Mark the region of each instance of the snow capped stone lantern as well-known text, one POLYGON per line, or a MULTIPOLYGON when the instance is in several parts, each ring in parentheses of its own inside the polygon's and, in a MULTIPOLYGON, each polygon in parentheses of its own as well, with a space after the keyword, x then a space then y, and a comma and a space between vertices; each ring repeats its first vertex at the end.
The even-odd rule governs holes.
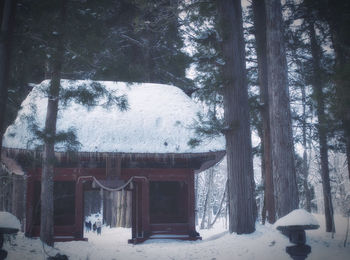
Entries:
POLYGON ((0 260, 6 259, 7 255, 7 251, 3 250, 2 248, 4 240, 4 235, 7 234, 13 234, 17 233, 20 229, 20 223, 18 219, 15 216, 8 212, 0 211, 0 260))
POLYGON ((303 209, 297 209, 283 217, 278 220, 274 225, 276 229, 281 231, 284 235, 288 237, 290 242, 297 245, 293 246, 287 246, 286 251, 294 260, 301 260, 306 258, 311 251, 311 247, 305 244, 306 242, 306 237, 305 230, 319 229, 319 225, 317 221, 313 215, 303 209))

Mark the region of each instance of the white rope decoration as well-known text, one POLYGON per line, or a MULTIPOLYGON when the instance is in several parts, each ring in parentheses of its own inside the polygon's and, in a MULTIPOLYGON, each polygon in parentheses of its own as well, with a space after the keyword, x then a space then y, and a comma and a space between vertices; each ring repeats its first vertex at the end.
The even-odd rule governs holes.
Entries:
POLYGON ((148 179, 144 176, 132 176, 126 183, 119 187, 115 188, 110 188, 105 186, 100 182, 93 176, 82 176, 78 177, 77 183, 79 183, 80 179, 84 179, 87 178, 91 179, 92 178, 95 183, 101 188, 108 191, 112 192, 114 191, 118 191, 122 190, 127 186, 134 180, 132 179, 140 178, 145 180, 148 181, 148 179))

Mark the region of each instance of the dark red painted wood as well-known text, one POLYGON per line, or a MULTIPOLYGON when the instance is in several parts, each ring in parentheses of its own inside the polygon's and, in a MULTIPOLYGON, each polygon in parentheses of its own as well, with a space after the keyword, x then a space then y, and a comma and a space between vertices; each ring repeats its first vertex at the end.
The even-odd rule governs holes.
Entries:
MULTIPOLYGON (((200 238, 199 236, 195 237, 188 236, 191 232, 195 232, 194 179, 194 170, 190 169, 133 169, 130 168, 121 170, 121 178, 127 180, 134 176, 141 176, 148 179, 137 178, 133 180, 134 185, 132 195, 132 238, 129 242, 134 243, 138 243, 142 242, 151 236, 159 234, 179 235, 183 235, 182 239, 194 240, 200 238), (179 181, 187 183, 187 223, 172 223, 150 224, 149 185, 149 181, 179 181)), ((71 226, 54 226, 55 241, 82 240, 83 236, 84 200, 83 196, 84 192, 83 186, 83 182, 93 180, 88 176, 93 176, 97 179, 102 180, 106 180, 106 169, 100 168, 56 168, 55 171, 54 181, 76 181, 75 214, 75 224, 71 226)), ((29 236, 39 236, 39 226, 31 226, 32 221, 34 198, 34 181, 40 181, 41 175, 41 169, 36 169, 28 171, 27 201, 27 220, 26 231, 29 236)))
POLYGON ((194 172, 192 171, 193 172, 189 175, 188 188, 188 225, 189 231, 195 231, 195 204, 194 185, 194 172))
POLYGON ((74 237, 77 239, 82 239, 83 237, 83 227, 84 211, 83 184, 81 180, 78 180, 76 183, 75 208, 75 232, 74 237))
POLYGON ((33 197, 34 183, 33 179, 31 175, 28 175, 27 183, 26 200, 26 228, 25 228, 27 237, 28 236, 33 236, 32 234, 32 230, 33 212, 34 203, 33 202, 33 197))
POLYGON ((142 221, 143 235, 144 237, 148 237, 150 234, 150 230, 149 226, 150 224, 149 205, 149 182, 143 179, 141 183, 142 187, 142 200, 141 204, 142 210, 142 215, 141 217, 142 221))

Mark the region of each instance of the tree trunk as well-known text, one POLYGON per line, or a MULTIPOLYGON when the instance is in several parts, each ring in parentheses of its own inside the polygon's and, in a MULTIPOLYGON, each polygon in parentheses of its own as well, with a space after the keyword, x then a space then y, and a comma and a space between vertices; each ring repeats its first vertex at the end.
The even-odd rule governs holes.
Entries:
POLYGON ((305 209, 309 212, 311 212, 311 194, 308 183, 308 167, 307 148, 307 143, 306 130, 307 132, 306 123, 306 97, 305 88, 304 84, 301 88, 302 96, 303 116, 302 126, 303 146, 304 151, 303 152, 303 163, 302 167, 303 175, 303 185, 305 196, 305 209))
POLYGON ((207 218, 207 223, 206 228, 208 229, 210 228, 210 224, 212 219, 213 201, 213 187, 214 173, 214 169, 213 169, 209 177, 210 177, 209 183, 210 187, 210 190, 208 190, 208 196, 207 213, 206 212, 207 218))
POLYGON ((195 224, 197 227, 198 223, 198 214, 199 216, 198 207, 198 200, 199 196, 198 187, 199 178, 198 174, 195 174, 195 224))
POLYGON ((132 205, 132 191, 127 191, 126 193, 127 197, 126 202, 127 200, 126 217, 126 222, 125 226, 126 228, 130 228, 131 226, 131 221, 132 205))
POLYGON ((123 196, 122 191, 118 191, 118 202, 117 206, 118 205, 117 209, 118 211, 117 210, 118 216, 117 227, 121 227, 122 225, 123 212, 122 211, 123 196))
POLYGON ((225 131, 228 174, 229 220, 229 232, 246 233, 250 233, 255 231, 256 207, 254 192, 255 183, 254 185, 249 114, 248 95, 246 80, 245 55, 242 20, 242 10, 240 1, 236 0, 230 1, 217 1, 221 25, 223 58, 225 59, 225 64, 222 68, 224 93, 224 113, 225 123, 227 127, 225 131))
MULTIPOLYGON (((110 208, 111 215, 110 224, 109 222, 110 227, 116 227, 117 225, 117 219, 118 209, 117 205, 118 197, 118 192, 114 192, 116 191, 112 192, 108 192, 106 193, 110 193, 110 200, 111 200, 109 204, 110 208)), ((108 205, 107 206, 108 208, 108 205)))
POLYGON ((1 23, 0 42, 0 154, 1 156, 2 145, 2 141, 5 119, 5 115, 7 100, 7 95, 9 80, 10 59, 11 45, 12 33, 14 24, 14 20, 16 7, 16 0, 3 0, 0 6, 1 23))
POLYGON ((272 155, 272 163, 273 181, 275 201, 275 207, 278 218, 282 217, 298 207, 298 193, 294 160, 294 151, 291 118, 288 83, 286 56, 283 35, 283 24, 281 6, 280 0, 266 0, 265 4, 266 10, 266 21, 267 63, 268 99, 270 122, 270 127, 272 155))
POLYGON ((273 179, 272 168, 271 145, 270 128, 268 92, 267 65, 266 38, 266 15, 265 4, 263 0, 253 0, 252 3, 254 18, 254 23, 256 43, 256 48, 258 63, 258 73, 260 89, 260 98, 263 105, 261 113, 262 119, 263 131, 262 140, 263 154, 262 158, 263 162, 264 172, 264 208, 266 209, 268 222, 271 224, 275 222, 275 209, 274 194, 273 179))
POLYGON ((45 129, 47 136, 44 146, 43 161, 42 173, 41 182, 41 213, 40 236, 41 240, 50 246, 53 246, 53 235, 54 237, 53 228, 54 224, 53 219, 54 202, 53 197, 53 193, 54 183, 53 179, 54 171, 55 158, 54 147, 54 138, 56 131, 56 124, 58 108, 58 95, 60 84, 56 77, 58 76, 58 80, 60 79, 58 75, 54 75, 51 82, 50 90, 51 94, 48 102, 46 120, 45 125, 45 129), (53 94, 55 90, 56 94, 53 94))
MULTIPOLYGON (((350 21, 349 15, 350 7, 347 1, 333 1, 327 0, 327 19, 329 24, 334 52, 335 52, 335 68, 336 74, 349 74, 350 60, 350 41, 348 25, 350 21)), ((348 166, 348 175, 350 180, 350 102, 349 77, 346 78, 343 76, 336 76, 336 80, 335 80, 338 111, 344 133, 345 146, 348 166)))
POLYGON ((127 192, 126 190, 122 190, 123 197, 122 204, 122 220, 121 227, 126 227, 126 213, 128 205, 127 204, 127 192))
POLYGON ((208 181, 207 183, 208 187, 204 204, 203 209, 203 213, 201 222, 200 227, 200 229, 204 229, 205 227, 205 222, 208 214, 208 210, 209 206, 208 206, 210 198, 210 195, 212 187, 213 172, 213 168, 211 168, 210 170, 209 168, 208 181))
POLYGON ((212 228, 215 223, 220 215, 221 215, 222 210, 224 201, 227 196, 227 188, 228 184, 226 180, 226 182, 224 192, 221 200, 219 208, 216 215, 215 216, 214 220, 213 221, 208 223, 208 229, 212 228))
POLYGON ((316 38, 314 24, 309 17, 308 21, 309 27, 309 33, 311 48, 312 55, 313 77, 313 87, 314 95, 316 99, 316 103, 318 123, 318 131, 320 151, 321 165, 321 172, 323 192, 325 214, 326 224, 326 232, 335 232, 332 201, 331 192, 329 172, 328 153, 327 130, 327 121, 325 117, 325 109, 323 89, 321 66, 321 50, 316 38))
POLYGON ((63 31, 65 19, 66 5, 66 1, 62 1, 59 12, 59 21, 56 21, 57 23, 58 34, 54 35, 53 47, 54 51, 53 50, 52 76, 49 88, 49 94, 45 126, 45 132, 46 136, 44 142, 44 147, 42 167, 41 188, 41 212, 40 235, 40 239, 49 246, 53 246, 54 242, 54 223, 53 219, 54 203, 53 196, 54 180, 53 182, 55 159, 55 154, 54 150, 58 109, 59 95, 60 87, 61 71, 63 60, 63 31))
MULTIPOLYGON (((117 226, 117 219, 113 219, 114 212, 112 212, 113 210, 112 204, 116 202, 113 200, 112 201, 112 196, 111 192, 104 190, 100 189, 102 190, 100 191, 102 195, 101 196, 103 203, 103 213, 106 225, 112 226, 115 224, 112 222, 115 222, 117 226)), ((118 196, 115 200, 118 201, 118 196)), ((118 212, 117 210, 116 215, 117 217, 118 212)), ((116 207, 117 209, 117 206, 116 207)))
POLYGON ((347 161, 348 173, 349 181, 350 179, 350 138, 347 138, 346 141, 347 142, 346 145, 346 155, 347 161))

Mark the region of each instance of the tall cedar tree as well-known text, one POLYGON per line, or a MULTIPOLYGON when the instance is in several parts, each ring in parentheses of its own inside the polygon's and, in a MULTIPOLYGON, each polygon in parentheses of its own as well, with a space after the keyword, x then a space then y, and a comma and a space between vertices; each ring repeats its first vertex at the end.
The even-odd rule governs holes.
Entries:
MULTIPOLYGON (((264 179, 264 203, 267 214, 267 219, 269 223, 275 223, 275 210, 273 180, 272 168, 271 147, 270 126, 268 96, 267 67, 266 38, 266 17, 265 2, 262 0, 253 0, 252 3, 254 19, 254 30, 256 42, 256 51, 258 63, 258 77, 260 89, 260 98, 262 105, 261 113, 262 117, 262 129, 263 133, 262 138, 262 162, 263 166, 262 168, 264 179)), ((264 211, 262 214, 264 223, 266 214, 264 211)))
POLYGON ((318 132, 321 166, 321 174, 323 191, 324 207, 326 223, 326 232, 335 232, 332 199, 329 171, 328 154, 327 130, 328 124, 325 113, 325 107, 324 84, 322 78, 323 73, 321 67, 322 49, 318 42, 316 34, 313 13, 309 0, 304 1, 307 10, 306 21, 308 25, 308 32, 310 40, 312 59, 312 84, 316 106, 318 122, 317 128, 318 132))
POLYGON ((60 87, 61 73, 64 53, 63 46, 64 28, 66 20, 66 10, 67 0, 56 0, 56 9, 53 15, 51 39, 52 45, 52 56, 51 65, 52 67, 51 80, 48 92, 48 101, 45 125, 45 135, 42 167, 41 188, 41 212, 40 235, 41 240, 48 245, 53 246, 54 225, 53 221, 54 205, 53 192, 54 184, 53 179, 54 173, 55 155, 54 150, 58 109, 60 87))
POLYGON ((284 33, 281 5, 280 0, 266 0, 265 4, 266 10, 267 73, 268 89, 268 98, 270 121, 271 144, 272 152, 272 166, 274 190, 276 214, 278 218, 282 217, 298 207, 298 193, 294 160, 294 150, 292 130, 287 70, 286 55, 283 37, 284 33))
POLYGON ((302 178, 303 184, 303 188, 305 199, 305 209, 309 212, 311 212, 311 198, 312 196, 308 181, 309 172, 308 168, 307 143, 307 135, 306 106, 306 89, 305 85, 301 85, 302 103, 302 112, 303 110, 301 121, 302 119, 302 137, 303 153, 302 170, 303 180, 302 178))
POLYGON ((5 119, 5 113, 7 101, 7 96, 9 80, 10 56, 11 44, 12 34, 14 23, 14 19, 16 7, 16 0, 6 0, 0 2, 0 20, 1 24, 0 41, 0 154, 1 156, 2 141, 3 131, 5 119))
POLYGON ((350 1, 338 1, 322 0, 319 6, 324 8, 320 11, 326 19, 329 25, 333 47, 335 54, 335 71, 336 75, 335 79, 336 89, 336 94, 337 114, 342 123, 343 136, 343 141, 345 145, 345 150, 347 157, 349 179, 350 177, 350 14, 350 1))
MULTIPOLYGON (((62 78, 73 79, 84 79, 139 82, 151 81, 155 83, 173 84, 181 88, 188 94, 192 92, 193 85, 192 80, 186 78, 186 70, 190 64, 191 58, 183 52, 184 41, 180 29, 178 1, 172 0, 154 0, 150 1, 138 0, 100 0, 98 1, 69 1, 66 16, 69 21, 65 28, 64 65, 61 72, 62 78), (152 62, 152 66, 145 65, 152 62), (146 63, 146 55, 149 59, 146 63)), ((47 50, 50 49, 47 34, 49 24, 50 1, 18 0, 13 46, 11 72, 9 88, 8 107, 5 118, 5 129, 15 117, 21 103, 30 90, 27 83, 39 83, 48 77, 47 72, 47 50)))
POLYGON ((248 99, 248 93, 246 81, 245 54, 242 19, 242 10, 240 0, 231 0, 229 1, 217 1, 222 33, 222 50, 225 61, 223 68, 224 102, 224 113, 225 123, 227 127, 225 131, 228 174, 229 216, 229 231, 238 233, 239 234, 255 232, 256 207, 254 193, 254 183, 252 157, 248 99))

